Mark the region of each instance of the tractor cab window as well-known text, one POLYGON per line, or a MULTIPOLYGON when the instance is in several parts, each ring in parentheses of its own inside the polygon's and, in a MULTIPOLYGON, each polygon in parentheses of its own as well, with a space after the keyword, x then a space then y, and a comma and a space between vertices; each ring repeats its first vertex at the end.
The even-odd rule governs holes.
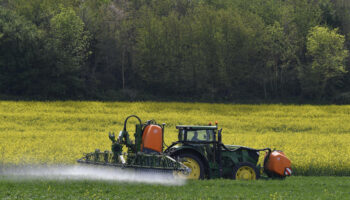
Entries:
POLYGON ((189 130, 191 131, 187 131, 187 141, 213 141, 213 130, 189 130))

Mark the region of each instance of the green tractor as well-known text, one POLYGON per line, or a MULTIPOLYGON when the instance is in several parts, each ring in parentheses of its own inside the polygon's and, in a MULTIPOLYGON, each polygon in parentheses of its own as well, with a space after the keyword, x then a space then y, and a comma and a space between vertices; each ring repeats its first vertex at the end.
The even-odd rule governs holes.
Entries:
POLYGON ((188 126, 180 125, 175 127, 179 130, 178 137, 178 141, 174 143, 163 152, 175 158, 180 158, 185 161, 181 162, 191 169, 191 173, 187 174, 178 173, 178 176, 191 179, 218 178, 227 178, 243 180, 255 180, 260 178, 261 172, 265 172, 268 177, 283 177, 291 175, 291 171, 290 162, 281 151, 274 151, 272 152, 270 148, 259 149, 255 149, 242 146, 230 145, 224 145, 222 142, 222 129, 218 130, 217 124, 214 126, 188 126), (264 162, 264 167, 259 166, 258 163, 260 155, 260 152, 266 152, 264 162), (277 169, 276 167, 280 167, 282 169, 277 169))
POLYGON ((126 118, 124 123, 124 127, 116 140, 114 134, 109 134, 112 144, 112 152, 108 151, 101 152, 98 150, 87 154, 82 158, 78 160, 79 163, 99 165, 104 165, 125 168, 148 170, 165 173, 172 173, 176 178, 191 179, 199 179, 228 178, 242 180, 254 180, 259 179, 262 174, 272 178, 283 178, 292 174, 290 160, 280 151, 273 151, 269 148, 259 149, 255 149, 242 146, 230 145, 224 145, 222 142, 222 129, 219 130, 217 124, 205 126, 179 125, 175 127, 178 129, 178 141, 172 143, 169 147, 164 150, 164 124, 160 125, 153 120, 142 123, 139 117, 133 115, 126 118), (137 118, 139 122, 136 126, 136 130, 134 134, 135 142, 131 141, 128 133, 126 129, 128 119, 133 117, 137 118), (261 152, 265 152, 265 156, 263 166, 259 166, 258 162, 261 152), (127 146, 127 152, 123 152, 123 146, 127 146))

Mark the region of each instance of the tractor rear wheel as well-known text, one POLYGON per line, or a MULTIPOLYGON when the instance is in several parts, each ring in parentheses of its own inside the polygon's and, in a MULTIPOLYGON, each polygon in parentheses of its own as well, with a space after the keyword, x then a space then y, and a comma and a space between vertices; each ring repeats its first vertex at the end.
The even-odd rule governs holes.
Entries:
POLYGON ((174 176, 177 178, 184 179, 194 179, 192 180, 204 179, 204 174, 205 172, 203 163, 199 157, 193 154, 185 153, 186 154, 181 154, 177 156, 185 161, 181 162, 186 166, 190 168, 191 172, 187 174, 183 172, 174 172, 174 176))
POLYGON ((257 167, 252 164, 248 162, 240 162, 242 163, 238 163, 233 169, 233 179, 240 180, 256 180, 260 178, 260 172, 257 168, 257 167))

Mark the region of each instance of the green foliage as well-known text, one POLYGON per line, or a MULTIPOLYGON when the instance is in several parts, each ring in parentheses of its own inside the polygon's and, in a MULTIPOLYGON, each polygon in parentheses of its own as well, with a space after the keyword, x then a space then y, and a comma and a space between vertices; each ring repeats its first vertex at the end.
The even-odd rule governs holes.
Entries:
MULTIPOLYGON (((79 66, 80 64, 79 62, 85 57, 84 53, 87 45, 87 36, 84 30, 84 24, 78 16, 77 16, 72 8, 62 8, 61 12, 53 17, 50 21, 50 36, 52 37, 53 41, 52 47, 59 49, 66 54, 70 54, 74 60, 71 65, 79 66)), ((63 55, 62 57, 64 58, 69 55, 63 55)))
POLYGON ((9 3, 8 7, 12 8, 18 14, 23 16, 35 24, 42 27, 48 28, 49 22, 50 24, 50 19, 58 13, 60 12, 60 8, 63 6, 64 7, 78 7, 80 1, 78 0, 33 0, 29 1, 23 0, 10 0, 9 3))
POLYGON ((18 94, 26 95, 31 93, 37 86, 33 80, 38 78, 40 68, 36 65, 40 62, 40 53, 42 52, 40 49, 41 45, 42 33, 37 27, 27 20, 20 16, 19 16, 14 12, 0 7, 0 85, 0 89, 3 93, 18 94))
POLYGON ((307 54, 311 57, 312 61, 310 66, 308 70, 311 76, 309 77, 313 84, 305 87, 312 87, 311 91, 306 91, 313 93, 311 94, 327 95, 327 92, 334 93, 334 91, 325 91, 341 81, 342 76, 346 73, 345 66, 345 60, 348 55, 348 51, 344 47, 345 37, 337 33, 337 29, 331 31, 329 28, 317 26, 310 30, 309 34, 307 38, 307 54))
POLYGON ((346 0, 334 0, 335 17, 336 19, 335 27, 339 27, 345 35, 348 35, 350 32, 350 2, 346 0))
MULTIPOLYGON (((0 71, 0 76, 11 79, 13 87, 20 88, 15 90, 4 87, 0 91, 3 95, 36 95, 46 98, 96 98, 128 96, 134 100, 141 93, 150 94, 157 98, 180 99, 184 97, 195 100, 220 101, 251 99, 283 100, 294 99, 308 96, 312 101, 328 94, 330 100, 341 92, 349 92, 350 75, 333 77, 319 84, 308 78, 316 76, 309 64, 316 58, 308 52, 308 33, 318 26, 327 26, 338 29, 341 35, 345 35, 345 50, 349 47, 348 39, 350 27, 349 2, 342 0, 322 0, 318 1, 300 0, 291 1, 275 0, 262 1, 258 0, 198 0, 194 1, 182 0, 137 0, 127 1, 93 0, 86 1, 74 0, 13 0, 1 2, 4 11, 10 12, 32 27, 37 46, 18 40, 29 50, 27 54, 37 55, 25 62, 26 68, 37 67, 33 76, 25 81, 14 73, 8 75, 0 71)), ((349 69, 348 61, 344 60, 343 69, 349 69)), ((21 53, 13 53, 13 61, 17 57, 21 57, 21 53)), ((0 43, 2 49, 7 49, 6 43, 0 43)), ((6 37, 0 32, 0 38, 6 37)), ((3 59, 0 63, 8 62, 3 59)))
POLYGON ((72 8, 61 8, 61 11, 50 20, 48 35, 47 36, 45 48, 47 55, 45 59, 48 70, 49 70, 47 75, 49 76, 47 91, 49 95, 58 96, 65 96, 76 93, 81 86, 79 78, 79 73, 88 55, 88 51, 87 51, 89 39, 88 34, 84 29, 84 24, 72 8))
POLYGON ((1 32, 1 58, 0 66, 2 69, 0 75, 0 91, 6 94, 22 95, 40 95, 45 97, 52 96, 68 96, 72 94, 77 95, 76 88, 82 87, 79 78, 79 72, 87 57, 88 39, 88 34, 84 29, 84 25, 80 18, 77 16, 72 8, 62 8, 60 12, 51 19, 48 25, 49 29, 42 29, 11 10, 4 8, 0 8, 1 16, 0 20, 1 32))
POLYGON ((283 95, 283 90, 285 87, 288 76, 287 72, 293 62, 297 59, 295 55, 297 50, 295 45, 291 42, 283 27, 276 21, 275 24, 266 26, 264 32, 262 42, 262 59, 264 64, 261 76, 263 86, 264 90, 264 95, 266 99, 268 96, 268 90, 276 97, 283 95))

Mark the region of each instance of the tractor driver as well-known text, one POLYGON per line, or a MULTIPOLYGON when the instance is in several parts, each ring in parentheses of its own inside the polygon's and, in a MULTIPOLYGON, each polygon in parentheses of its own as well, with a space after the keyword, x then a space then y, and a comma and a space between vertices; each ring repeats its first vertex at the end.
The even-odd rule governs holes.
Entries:
POLYGON ((192 141, 199 141, 198 136, 197 130, 196 132, 195 130, 194 135, 191 140, 192 141))

